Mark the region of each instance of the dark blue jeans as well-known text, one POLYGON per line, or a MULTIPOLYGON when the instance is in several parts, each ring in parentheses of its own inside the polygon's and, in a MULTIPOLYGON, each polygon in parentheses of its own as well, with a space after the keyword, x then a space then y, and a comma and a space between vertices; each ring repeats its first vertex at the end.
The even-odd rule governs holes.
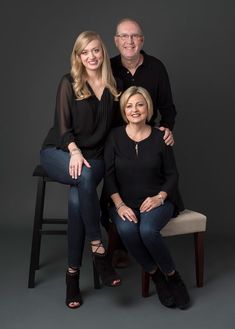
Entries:
POLYGON ((161 230, 173 216, 174 207, 172 203, 167 200, 163 205, 148 212, 140 213, 139 211, 135 211, 138 220, 137 224, 128 220, 123 221, 113 206, 110 210, 110 215, 117 228, 119 234, 124 244, 129 252, 143 268, 147 272, 152 272, 157 266, 165 273, 169 273, 176 269, 168 249, 160 232, 161 230))
POLYGON ((68 265, 74 267, 81 267, 82 259, 85 238, 85 234, 90 241, 101 239, 101 233, 99 221, 100 215, 100 209, 99 200, 96 189, 103 177, 104 173, 104 164, 103 160, 88 160, 91 166, 91 168, 83 166, 81 175, 77 179, 73 179, 69 174, 69 164, 70 154, 54 147, 49 147, 40 151, 41 163, 49 177, 62 184, 70 185, 68 201, 68 265))

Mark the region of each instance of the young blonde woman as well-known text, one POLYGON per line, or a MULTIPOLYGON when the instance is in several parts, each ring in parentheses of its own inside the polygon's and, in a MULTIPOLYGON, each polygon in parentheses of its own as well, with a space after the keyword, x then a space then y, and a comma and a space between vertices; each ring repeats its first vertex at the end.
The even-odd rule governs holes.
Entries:
POLYGON ((120 278, 111 266, 101 239, 99 220, 100 214, 99 201, 96 190, 97 186, 103 178, 104 172, 103 150, 106 137, 113 124, 118 94, 115 81, 112 75, 108 55, 104 44, 97 32, 85 31, 80 34, 75 42, 71 56, 71 72, 62 77, 57 92, 54 123, 43 144, 40 155, 42 165, 50 177, 59 182, 70 186, 68 205, 68 269, 66 273, 66 303, 69 308, 76 308, 82 305, 82 299, 79 284, 79 276, 82 259, 85 235, 90 240, 94 263, 104 283, 109 286, 120 286, 120 278))
POLYGON ((107 192, 113 202, 113 206, 110 211, 112 219, 115 223, 120 236, 128 251, 146 271, 150 273, 154 283, 160 300, 163 305, 169 307, 177 306, 181 309, 188 308, 190 300, 187 290, 179 274, 176 269, 169 251, 160 233, 161 230, 173 216, 183 209, 183 204, 177 188, 178 175, 172 147, 166 145, 163 138, 164 132, 152 127, 148 123, 151 119, 153 112, 152 100, 146 89, 134 86, 127 89, 121 97, 120 102, 121 112, 126 125, 112 130, 106 143, 105 152, 105 164, 106 168, 105 181, 107 192))

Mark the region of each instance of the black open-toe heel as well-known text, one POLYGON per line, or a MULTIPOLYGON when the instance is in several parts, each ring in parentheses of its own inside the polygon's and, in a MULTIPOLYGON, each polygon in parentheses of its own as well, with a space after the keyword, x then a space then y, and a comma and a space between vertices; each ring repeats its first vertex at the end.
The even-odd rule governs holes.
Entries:
POLYGON ((102 281, 104 285, 112 287, 115 287, 120 286, 121 282, 120 278, 116 271, 114 269, 111 263, 111 261, 109 257, 106 252, 101 254, 96 251, 101 247, 103 247, 102 242, 100 242, 96 244, 90 244, 93 246, 97 247, 95 251, 92 251, 93 260, 93 264, 96 270, 100 276, 102 281))
POLYGON ((78 269, 76 272, 72 273, 67 270, 66 275, 66 304, 69 308, 74 309, 80 307, 82 304, 82 299, 80 291, 79 284, 80 271, 78 269), (79 303, 76 305, 70 305, 73 303, 79 303))

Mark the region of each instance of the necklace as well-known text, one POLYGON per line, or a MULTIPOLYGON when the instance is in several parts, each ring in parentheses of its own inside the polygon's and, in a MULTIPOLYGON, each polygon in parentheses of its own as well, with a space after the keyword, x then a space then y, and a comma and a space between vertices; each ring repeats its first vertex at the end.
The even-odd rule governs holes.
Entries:
POLYGON ((129 126, 126 127, 126 132, 128 136, 134 143, 135 152, 137 157, 138 157, 139 153, 139 142, 140 142, 145 139, 148 138, 151 133, 151 127, 147 126, 145 127, 148 128, 144 131, 142 133, 140 137, 137 137, 136 134, 131 134, 129 130, 130 130, 129 126))
POLYGON ((137 158, 138 156, 138 150, 139 152, 138 148, 138 144, 139 143, 135 142, 135 150, 137 158))

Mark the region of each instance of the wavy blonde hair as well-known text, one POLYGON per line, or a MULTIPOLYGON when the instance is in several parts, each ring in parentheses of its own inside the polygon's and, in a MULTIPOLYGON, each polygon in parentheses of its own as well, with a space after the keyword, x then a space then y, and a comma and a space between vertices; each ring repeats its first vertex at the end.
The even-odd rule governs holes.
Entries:
POLYGON ((93 40, 99 40, 103 54, 103 62, 100 69, 101 71, 101 77, 104 84, 109 90, 116 100, 119 95, 116 86, 116 82, 113 76, 112 72, 109 58, 107 50, 99 34, 93 31, 85 31, 80 34, 76 40, 72 51, 71 58, 71 74, 74 81, 73 83, 73 87, 77 100, 81 100, 90 97, 91 93, 86 83, 86 73, 84 65, 82 63, 80 56, 85 47, 93 40))
POLYGON ((125 113, 125 109, 129 99, 133 96, 137 94, 138 94, 142 95, 145 100, 147 104, 147 113, 148 111, 147 119, 148 123, 152 117, 153 113, 153 105, 151 97, 148 91, 144 88, 143 87, 131 86, 123 93, 120 99, 120 106, 121 114, 125 122, 128 123, 128 121, 125 113))

